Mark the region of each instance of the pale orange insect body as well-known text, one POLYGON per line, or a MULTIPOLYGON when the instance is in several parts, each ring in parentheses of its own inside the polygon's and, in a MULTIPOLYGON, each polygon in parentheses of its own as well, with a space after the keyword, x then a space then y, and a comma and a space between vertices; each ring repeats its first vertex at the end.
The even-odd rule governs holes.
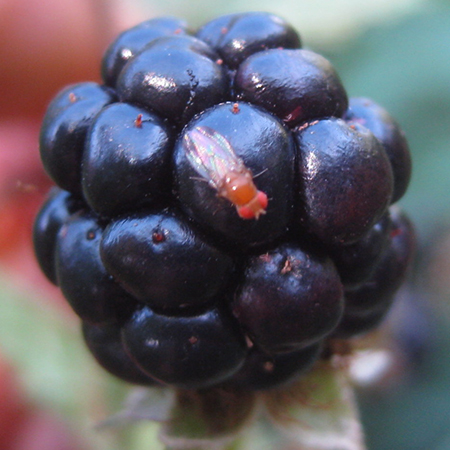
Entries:
POLYGON ((256 188, 250 171, 236 154, 227 139, 221 134, 209 127, 198 126, 184 134, 183 144, 188 160, 196 171, 217 191, 218 195, 225 198, 235 205, 238 215, 244 219, 258 219, 260 215, 265 214, 268 203, 267 195, 256 188))

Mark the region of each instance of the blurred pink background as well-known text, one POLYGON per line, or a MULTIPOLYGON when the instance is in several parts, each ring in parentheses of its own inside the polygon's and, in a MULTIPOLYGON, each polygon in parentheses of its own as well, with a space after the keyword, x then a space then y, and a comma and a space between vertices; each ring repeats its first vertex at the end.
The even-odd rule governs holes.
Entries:
MULTIPOLYGON (((40 123, 48 103, 63 86, 72 83, 91 80, 99 81, 100 63, 102 53, 117 33, 141 20, 130 4, 125 5, 115 0, 3 0, 0 5, 0 59, 2 67, 0 74, 0 206, 0 271, 25 290, 39 294, 30 297, 51 300, 54 306, 67 313, 67 320, 75 320, 53 286, 40 273, 32 253, 31 232, 34 217, 51 183, 42 168, 39 157, 38 142, 40 123)), ((0 449, 5 450, 74 450, 83 448, 68 431, 60 419, 41 409, 27 398, 13 368, 2 355, 0 342, 0 449)))

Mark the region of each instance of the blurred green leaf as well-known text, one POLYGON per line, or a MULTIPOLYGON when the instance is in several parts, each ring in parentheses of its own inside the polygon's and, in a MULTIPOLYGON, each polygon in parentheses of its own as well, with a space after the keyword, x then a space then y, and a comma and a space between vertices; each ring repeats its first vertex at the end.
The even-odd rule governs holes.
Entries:
POLYGON ((116 413, 99 424, 99 428, 115 427, 141 421, 149 421, 161 423, 168 420, 175 400, 175 393, 170 389, 162 387, 156 387, 150 388, 138 387, 133 390, 127 398, 123 407, 116 413))
MULTIPOLYGON (((339 72, 350 95, 369 97, 386 108, 401 124, 409 141, 413 159, 413 176, 410 188, 401 203, 416 225, 421 243, 434 239, 436 229, 450 223, 450 176, 450 67, 450 8, 442 8, 408 18, 398 23, 371 29, 356 42, 342 49, 340 53, 329 56, 339 72)), ((449 382, 450 362, 448 355, 450 347, 450 332, 448 324, 439 324, 437 320, 432 326, 437 342, 422 362, 420 371, 412 373, 394 390, 372 396, 362 392, 360 396, 363 423, 366 431, 369 449, 376 450, 406 449, 411 450, 443 450, 448 448, 448 431, 450 427, 450 386, 449 382)), ((436 301, 432 293, 427 291, 425 301, 436 301)), ((428 2, 432 5, 440 2, 428 2)))
POLYGON ((369 31, 356 42, 340 53, 331 57, 341 76, 350 95, 370 97, 383 106, 399 121, 405 132, 409 142, 413 158, 413 178, 407 194, 401 202, 419 228, 419 234, 423 236, 429 234, 437 223, 450 219, 450 205, 448 192, 450 192, 450 111, 450 9, 421 14, 403 21, 393 26, 376 28, 369 31))
MULTIPOLYGON (((130 430, 123 432, 112 430, 99 432, 95 428, 96 424, 118 410, 127 390, 125 384, 115 380, 101 369, 90 355, 84 345, 78 326, 58 313, 48 302, 40 301, 38 297, 30 299, 19 293, 4 280, 0 278, 0 349, 15 365, 20 379, 30 397, 44 408, 50 409, 64 418, 75 433, 84 438, 87 447, 98 450, 121 450, 125 448, 132 450, 130 430)), ((152 450, 150 443, 145 450, 152 450)), ((147 423, 147 428, 153 427, 147 423)))
POLYGON ((265 11, 279 15, 289 21, 309 45, 340 45, 356 36, 369 26, 394 20, 404 15, 423 10, 427 5, 427 0, 379 0, 375 2, 356 0, 323 0, 312 2, 308 0, 280 0, 276 2, 269 0, 217 0, 213 2, 206 0, 196 0, 189 2, 181 0, 167 0, 163 3, 153 0, 137 0, 143 11, 148 11, 149 15, 173 15, 186 18, 190 26, 195 28, 220 15, 239 12, 256 11, 265 11))

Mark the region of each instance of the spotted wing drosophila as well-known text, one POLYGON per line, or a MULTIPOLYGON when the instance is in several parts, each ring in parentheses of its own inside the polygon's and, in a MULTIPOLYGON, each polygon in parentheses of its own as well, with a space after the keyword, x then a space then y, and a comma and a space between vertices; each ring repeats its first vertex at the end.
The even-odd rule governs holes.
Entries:
POLYGON ((268 202, 267 194, 258 190, 254 184, 252 174, 241 159, 237 156, 229 142, 224 136, 210 127, 198 126, 184 134, 183 144, 188 160, 197 173, 209 183, 217 192, 219 196, 225 198, 235 205, 238 215, 244 219, 258 219, 260 215, 265 214, 268 202))

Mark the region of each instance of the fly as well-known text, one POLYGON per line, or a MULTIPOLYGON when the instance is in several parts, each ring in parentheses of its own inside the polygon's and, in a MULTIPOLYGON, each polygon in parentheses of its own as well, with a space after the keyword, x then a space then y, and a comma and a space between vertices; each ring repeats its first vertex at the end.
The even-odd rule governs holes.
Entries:
POLYGON ((218 196, 225 198, 235 206, 239 216, 244 219, 258 219, 260 215, 265 214, 268 202, 267 195, 256 188, 251 172, 245 165, 241 158, 237 156, 228 140, 223 135, 209 127, 203 126, 198 126, 186 133, 183 139, 183 144, 188 160, 197 173, 208 182, 210 186, 217 190, 218 196))

